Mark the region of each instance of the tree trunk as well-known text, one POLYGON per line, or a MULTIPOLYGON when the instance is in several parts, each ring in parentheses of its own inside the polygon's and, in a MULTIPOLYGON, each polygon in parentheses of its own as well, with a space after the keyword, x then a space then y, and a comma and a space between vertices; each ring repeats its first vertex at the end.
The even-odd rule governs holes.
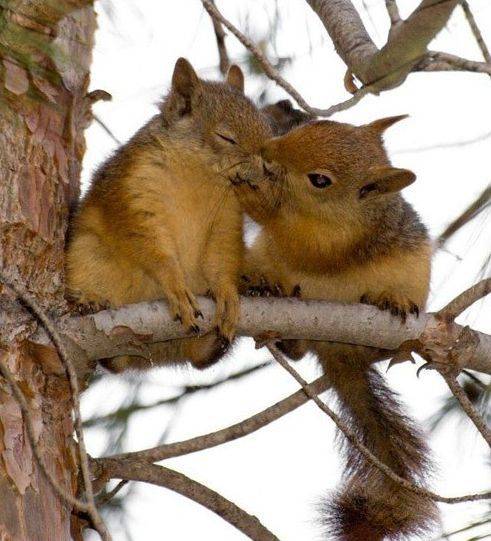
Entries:
MULTIPOLYGON (((90 117, 90 100, 86 98, 95 24, 95 13, 90 2, 53 0, 5 0, 0 15, 0 269, 26 286, 42 307, 52 312, 64 311, 63 290, 63 253, 69 210, 78 197, 81 162, 85 147, 83 131, 90 117)), ((48 469, 61 486, 72 495, 76 493, 78 468, 72 431, 70 392, 66 378, 50 348, 34 349, 28 340, 36 325, 19 305, 17 312, 0 331, 0 361, 9 367, 28 401, 38 440, 38 447, 48 469)), ((6 382, 0 378, 0 540, 5 541, 62 541, 70 539, 70 509, 56 496, 38 468, 31 450, 20 410, 6 382)), ((14 303, 11 293, 0 285, 0 307, 14 303)))

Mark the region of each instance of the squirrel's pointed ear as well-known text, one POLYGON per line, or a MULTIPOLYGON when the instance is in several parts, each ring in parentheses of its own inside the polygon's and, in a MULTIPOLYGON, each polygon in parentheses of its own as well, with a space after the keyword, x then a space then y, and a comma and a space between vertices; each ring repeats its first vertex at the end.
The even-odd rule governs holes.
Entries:
POLYGON ((368 129, 382 135, 383 132, 394 124, 406 118, 410 115, 405 114, 403 115, 394 116, 378 119, 364 126, 365 129, 368 129))
POLYGON ((200 80, 190 62, 184 58, 180 57, 176 62, 172 78, 172 91, 185 98, 189 99, 200 85, 200 80))
POLYGON ((238 65, 232 64, 229 69, 226 78, 226 82, 237 89, 242 93, 244 93, 244 75, 241 69, 238 65))
POLYGON ((371 168, 368 177, 359 190, 359 199, 367 199, 385 194, 397 192, 412 184, 415 180, 416 176, 411 170, 396 168, 389 166, 383 166, 381 167, 375 167, 371 168))

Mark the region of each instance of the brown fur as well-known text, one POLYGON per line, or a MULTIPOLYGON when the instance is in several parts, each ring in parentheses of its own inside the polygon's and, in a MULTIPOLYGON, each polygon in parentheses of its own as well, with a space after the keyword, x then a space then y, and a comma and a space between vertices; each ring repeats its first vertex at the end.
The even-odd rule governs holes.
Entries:
MULTIPOLYGON (((429 289, 431 247, 426 231, 414 211, 397 192, 414 180, 414 173, 391 166, 383 146, 382 132, 401 117, 380 120, 362 127, 328 121, 309 123, 268 142, 263 152, 269 167, 274 162, 283 168, 283 175, 258 182, 255 191, 243 183, 235 188, 248 213, 264 227, 246 256, 245 272, 250 281, 244 288, 267 282, 270 288, 290 292, 300 285, 302 297, 352 303, 362 300, 386 309, 404 319, 408 312, 417 313, 425 304, 429 289), (331 178, 332 185, 322 188, 314 187, 307 174, 321 174, 331 178)), ((386 385, 382 376, 370 362, 389 357, 391 352, 365 347, 321 342, 283 341, 278 346, 293 358, 300 358, 309 350, 316 354, 323 369, 330 377, 338 398, 342 416, 374 454, 401 476, 412 481, 422 482, 429 468, 427 447, 421 433, 404 413, 396 395, 386 385)), ((426 531, 437 518, 435 504, 400 488, 366 461, 354 448, 345 442, 346 468, 343 485, 324 508, 324 519, 329 535, 344 541, 376 541, 384 539, 396 539, 426 531)))
POLYGON ((220 355, 233 337, 238 316, 239 300, 237 289, 243 254, 242 212, 232 187, 235 178, 246 179, 249 173, 257 177, 263 174, 263 162, 259 154, 261 145, 271 133, 264 117, 243 94, 243 76, 238 66, 231 67, 227 83, 208 82, 199 79, 190 64, 179 58, 174 71, 171 90, 161 106, 161 113, 154 117, 100 168, 74 219, 67 254, 67 281, 70 294, 80 302, 109 303, 113 306, 165 298, 174 317, 180 320, 190 332, 198 332, 199 309, 194 296, 211 292, 217 303, 215 322, 220 334, 153 345, 150 360, 125 357, 105 362, 111 370, 120 371, 128 367, 143 368, 154 363, 189 360, 198 366, 206 366, 220 355))
POLYGON ((314 117, 310 114, 293 107, 289 99, 284 99, 272 104, 270 104, 262 108, 262 112, 266 115, 273 131, 274 135, 282 135, 291 130, 291 129, 314 119, 314 117))

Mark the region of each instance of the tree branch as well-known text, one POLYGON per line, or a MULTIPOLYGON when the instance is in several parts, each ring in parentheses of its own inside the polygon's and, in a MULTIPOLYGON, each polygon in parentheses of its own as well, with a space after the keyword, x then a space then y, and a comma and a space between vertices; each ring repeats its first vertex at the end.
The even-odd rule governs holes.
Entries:
POLYGON ((114 412, 104 415, 91 417, 82 423, 86 429, 104 423, 110 422, 117 419, 124 423, 133 413, 154 408, 165 405, 174 405, 184 398, 198 392, 207 391, 224 384, 240 379, 269 366, 271 366, 271 362, 266 362, 261 364, 253 366, 232 374, 227 377, 208 384, 196 385, 190 385, 183 387, 181 392, 175 396, 168 398, 159 400, 149 404, 137 402, 124 407, 120 407, 114 412))
POLYGON ((357 11, 350 0, 307 0, 308 4, 318 16, 326 29, 334 44, 336 51, 351 71, 363 83, 368 84, 370 79, 367 69, 370 59, 378 53, 378 49, 367 32, 357 11))
POLYGON ((474 424, 485 440, 488 444, 491 448, 491 431, 477 411, 462 388, 459 384, 455 376, 455 373, 448 373, 441 370, 440 374, 444 378, 452 393, 459 403, 469 418, 474 424))
MULTIPOLYGON (((210 18, 213 25, 214 32, 216 40, 219 57, 219 68, 222 75, 225 76, 230 66, 230 62, 225 42, 226 34, 222 26, 221 22, 210 14, 210 18)), ((214 6, 215 4, 215 0, 209 0, 214 6)))
MULTIPOLYGON (((107 458, 116 460, 123 459, 136 459, 155 462, 174 457, 188 454, 211 448, 248 435, 264 427, 308 402, 309 397, 301 390, 245 420, 218 431, 179 442, 157 446, 149 449, 117 455, 107 458)), ((327 376, 322 376, 308 386, 319 395, 330 387, 327 376)), ((98 460, 103 466, 106 459, 102 458, 98 460)))
POLYGON ((478 26, 467 0, 461 0, 461 6, 473 34, 482 53, 484 60, 489 64, 491 64, 491 54, 485 42, 481 32, 478 26))
POLYGON ((458 56, 447 53, 435 51, 429 51, 421 60, 418 64, 414 66, 414 71, 462 71, 491 74, 491 63, 479 62, 462 58, 458 56))
POLYGON ((203 5, 206 10, 214 21, 224 25, 254 56, 267 76, 285 90, 298 104, 302 108, 314 116, 322 116, 327 117, 346 109, 358 103, 364 96, 370 92, 369 88, 365 87, 357 91, 350 99, 325 109, 321 109, 310 106, 296 89, 282 77, 278 70, 268 61, 262 50, 258 47, 246 36, 220 13, 214 4, 211 0, 202 0, 203 5))
MULTIPOLYGON (((410 315, 404 324, 387 312, 368 305, 330 303, 316 300, 306 301, 290 298, 243 298, 241 300, 241 313, 237 330, 238 336, 257 336, 267 331, 275 332, 279 337, 287 339, 304 339, 339 342, 395 350, 404 342, 417 339, 424 343, 429 336, 450 347, 464 329, 454 322, 444 324, 432 314, 422 314, 417 318, 410 315)), ((124 306, 116 310, 105 310, 91 315, 63 318, 58 321, 59 330, 65 334, 84 351, 89 359, 93 360, 129 354, 148 357, 147 344, 186 336, 184 329, 170 317, 166 303, 161 301, 124 306)), ((491 336, 477 331, 469 330, 474 338, 473 354, 462 367, 491 374, 491 336)), ((200 326, 204 332, 211 330, 215 304, 209 298, 200 298, 199 303, 205 318, 200 326)), ((40 328, 30 340, 48 346, 49 340, 44 331, 40 328)), ((0 311, 0 331, 2 326, 0 311)))
POLYGON ((491 278, 487 278, 474 285, 459 295, 438 312, 439 317, 452 321, 459 315, 467 309, 473 304, 490 293, 491 293, 491 278))
MULTIPOLYGON (((372 87, 372 91, 378 92, 392 88, 401 84, 426 52, 429 44, 445 24, 459 0, 423 0, 408 18, 393 27, 386 44, 381 50, 377 49, 368 34, 356 10, 350 0, 306 0, 321 20, 333 41, 337 52, 360 81, 372 87)), ((392 17, 396 18, 393 3, 389 2, 392 17)))
MULTIPOLYGON (((256 517, 249 514, 242 509, 213 490, 179 472, 143 461, 131 460, 109 460, 105 459, 103 465, 104 475, 112 478, 144 482, 167 488, 184 496, 207 508, 235 527, 254 541, 280 541, 277 537, 262 525, 256 517)), ((100 465, 97 460, 93 461, 96 470, 100 465)))
POLYGON ((475 201, 474 201, 465 209, 463 213, 454 220, 451 223, 440 235, 437 240, 438 246, 441 247, 461 228, 472 220, 488 207, 491 203, 491 183, 484 190, 475 201))
POLYGON ((401 19, 399 11, 396 0, 385 0, 386 6, 387 11, 391 22, 391 26, 393 27, 400 23, 401 19))
POLYGON ((365 445, 358 437, 354 431, 332 410, 319 398, 315 391, 310 388, 307 383, 300 375, 290 364, 278 349, 274 345, 270 344, 268 348, 275 359, 300 385, 304 391, 324 413, 326 413, 342 433, 350 442, 367 460, 395 483, 409 491, 431 499, 435 501, 446 503, 459 503, 469 501, 476 501, 491 498, 491 492, 467 495, 458 497, 448 497, 442 496, 419 486, 401 477, 376 457, 365 445))

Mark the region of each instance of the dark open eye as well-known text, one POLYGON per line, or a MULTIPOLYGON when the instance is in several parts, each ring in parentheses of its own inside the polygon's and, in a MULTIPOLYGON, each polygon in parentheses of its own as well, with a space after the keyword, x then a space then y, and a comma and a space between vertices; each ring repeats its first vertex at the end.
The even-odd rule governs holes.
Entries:
POLYGON ((312 173, 308 174, 309 179, 313 186, 317 188, 325 188, 331 185, 332 185, 332 180, 327 176, 323 174, 317 173, 312 173))
POLYGON ((226 141, 231 144, 237 144, 235 140, 218 132, 215 132, 217 136, 221 138, 222 140, 226 141))

